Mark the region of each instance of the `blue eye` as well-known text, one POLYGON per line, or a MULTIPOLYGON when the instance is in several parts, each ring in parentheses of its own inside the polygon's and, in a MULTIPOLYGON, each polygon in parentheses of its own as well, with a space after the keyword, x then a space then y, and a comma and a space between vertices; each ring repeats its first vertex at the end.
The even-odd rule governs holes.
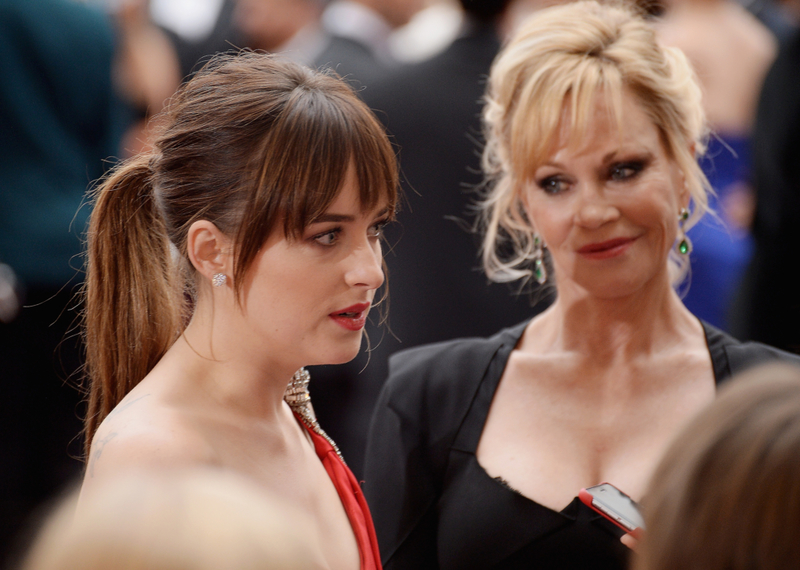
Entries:
POLYGON ((633 161, 631 162, 621 163, 613 165, 609 170, 609 179, 616 181, 623 181, 634 177, 644 169, 644 163, 640 161, 633 161))
POLYGON ((551 176, 540 181, 536 184, 547 194, 554 195, 559 194, 566 189, 566 182, 557 176, 551 176))

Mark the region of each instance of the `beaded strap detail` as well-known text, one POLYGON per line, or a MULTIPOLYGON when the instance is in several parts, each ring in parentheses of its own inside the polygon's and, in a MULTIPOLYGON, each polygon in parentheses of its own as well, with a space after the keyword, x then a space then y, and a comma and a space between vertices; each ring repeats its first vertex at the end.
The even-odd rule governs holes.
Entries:
POLYGON ((284 395, 284 400, 309 428, 322 437, 331 445, 342 462, 346 464, 342 455, 337 445, 324 431, 320 426, 316 418, 311 402, 308 386, 310 379, 310 375, 305 368, 301 368, 293 375, 292 380, 287 386, 284 395))

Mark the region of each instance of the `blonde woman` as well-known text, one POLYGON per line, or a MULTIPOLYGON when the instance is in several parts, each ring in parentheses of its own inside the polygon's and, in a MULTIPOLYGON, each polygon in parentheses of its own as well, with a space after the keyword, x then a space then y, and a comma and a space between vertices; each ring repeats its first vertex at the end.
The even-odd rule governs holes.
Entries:
POLYGON ((488 139, 484 159, 490 189, 483 205, 485 221, 484 264, 489 277, 503 282, 525 277, 552 283, 558 298, 543 314, 488 339, 458 340, 401 352, 390 359, 390 376, 374 415, 367 454, 365 491, 373 510, 386 568, 500 569, 625 569, 628 553, 613 525, 583 505, 578 496, 580 489, 607 481, 640 500, 654 468, 672 437, 695 413, 714 399, 717 384, 738 370, 763 359, 790 357, 762 345, 742 344, 691 315, 674 289, 687 268, 690 245, 684 233, 707 208, 706 182, 695 158, 703 152, 704 119, 699 87, 683 54, 661 46, 649 24, 631 9, 586 1, 541 10, 521 26, 492 65, 484 117, 488 139))

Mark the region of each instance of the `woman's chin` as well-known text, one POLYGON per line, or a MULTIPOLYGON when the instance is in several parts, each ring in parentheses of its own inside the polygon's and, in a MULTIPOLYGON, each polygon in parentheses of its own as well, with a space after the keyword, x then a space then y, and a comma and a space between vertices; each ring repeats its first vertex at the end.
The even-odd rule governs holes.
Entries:
POLYGON ((323 358, 324 362, 319 362, 316 364, 333 365, 345 364, 351 361, 360 353, 361 343, 359 339, 358 345, 354 343, 351 347, 341 347, 336 350, 332 350, 323 358))
MULTIPOLYGON (((632 274, 624 274, 620 272, 615 274, 585 275, 577 276, 574 282, 580 289, 590 296, 599 299, 621 299, 650 290, 662 277, 662 273, 646 274, 639 272, 632 274)), ((666 271, 662 278, 667 279, 666 271)), ((670 282, 665 281, 668 287, 670 282)))

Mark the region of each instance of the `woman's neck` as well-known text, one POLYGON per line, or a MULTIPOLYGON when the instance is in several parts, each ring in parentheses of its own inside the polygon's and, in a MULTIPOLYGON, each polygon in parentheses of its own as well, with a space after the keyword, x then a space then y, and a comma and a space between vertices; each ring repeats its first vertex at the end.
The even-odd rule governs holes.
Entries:
POLYGON ((627 296, 600 298, 575 285, 559 288, 558 298, 553 305, 532 323, 521 348, 545 352, 559 351, 566 352, 577 352, 600 363, 608 359, 631 359, 663 349, 683 340, 688 335, 702 331, 699 321, 686 309, 672 288, 666 282, 654 284, 627 296))
POLYGON ((217 314, 212 320, 205 311, 197 311, 182 335, 165 356, 163 360, 170 362, 180 369, 187 380, 214 401, 240 414, 265 418, 284 414, 283 397, 286 387, 301 364, 288 362, 271 354, 268 346, 255 346, 251 339, 242 339, 235 332, 237 328, 235 323, 227 322, 217 314))

